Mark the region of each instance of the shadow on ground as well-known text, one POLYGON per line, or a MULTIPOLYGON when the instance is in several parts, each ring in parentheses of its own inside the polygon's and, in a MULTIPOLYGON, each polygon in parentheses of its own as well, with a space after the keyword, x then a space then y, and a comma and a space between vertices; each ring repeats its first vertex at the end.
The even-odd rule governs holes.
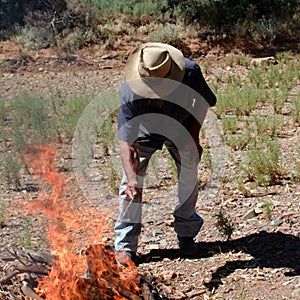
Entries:
MULTIPOLYGON (((193 259, 201 259, 209 257, 219 253, 234 252, 243 252, 251 255, 253 258, 249 260, 242 260, 228 261, 214 272, 210 281, 206 285, 210 290, 217 289, 222 283, 221 279, 228 276, 236 270, 239 269, 248 269, 260 267, 275 268, 287 268, 292 270, 284 274, 287 276, 295 276, 300 275, 300 238, 293 235, 285 234, 280 232, 272 233, 268 233, 263 231, 263 232, 251 235, 234 240, 225 242, 218 241, 216 242, 202 242, 199 246, 199 253, 195 256, 188 258, 193 259)), ((161 249, 157 250, 152 250, 147 254, 139 256, 138 264, 154 261, 159 261, 165 258, 174 259, 182 257, 179 249, 161 249)))

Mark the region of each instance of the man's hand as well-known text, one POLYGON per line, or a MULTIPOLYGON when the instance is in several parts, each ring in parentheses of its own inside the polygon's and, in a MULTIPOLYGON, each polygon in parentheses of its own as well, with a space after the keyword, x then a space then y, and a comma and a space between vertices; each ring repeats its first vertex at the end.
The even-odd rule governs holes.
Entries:
POLYGON ((126 142, 122 141, 120 147, 121 153, 121 158, 123 166, 124 169, 127 176, 128 182, 127 189, 123 192, 132 200, 137 199, 141 197, 142 190, 138 185, 138 177, 139 161, 139 157, 137 149, 137 144, 135 144, 135 143, 131 145, 126 142))
POLYGON ((126 190, 124 192, 130 199, 134 201, 136 199, 142 198, 141 197, 141 188, 136 187, 138 186, 128 184, 126 190))

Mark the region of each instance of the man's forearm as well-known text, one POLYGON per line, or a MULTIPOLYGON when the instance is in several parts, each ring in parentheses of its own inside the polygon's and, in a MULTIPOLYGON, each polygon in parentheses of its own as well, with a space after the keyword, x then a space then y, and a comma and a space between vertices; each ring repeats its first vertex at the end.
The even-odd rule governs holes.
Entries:
POLYGON ((202 146, 201 148, 199 139, 201 127, 200 123, 195 120, 192 121, 190 128, 190 133, 194 141, 198 151, 199 159, 201 158, 202 152, 202 146))
POLYGON ((137 185, 138 181, 138 177, 137 173, 138 173, 139 162, 139 158, 137 150, 137 146, 135 143, 131 145, 127 142, 121 141, 120 148, 120 153, 123 167, 128 179, 128 184, 131 185, 137 185))

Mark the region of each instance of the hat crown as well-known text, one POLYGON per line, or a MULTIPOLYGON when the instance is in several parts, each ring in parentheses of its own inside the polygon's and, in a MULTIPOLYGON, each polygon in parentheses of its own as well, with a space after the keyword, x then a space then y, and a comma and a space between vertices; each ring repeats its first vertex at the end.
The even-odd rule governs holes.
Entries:
POLYGON ((156 47, 147 47, 142 50, 141 56, 141 60, 146 68, 150 70, 153 70, 157 69, 167 62, 170 59, 168 51, 164 49, 156 47))
POLYGON ((168 51, 166 49, 159 47, 149 47, 149 46, 142 49, 141 48, 140 59, 140 66, 139 70, 141 75, 145 77, 165 77, 168 73, 170 71, 171 65, 171 58, 168 51))

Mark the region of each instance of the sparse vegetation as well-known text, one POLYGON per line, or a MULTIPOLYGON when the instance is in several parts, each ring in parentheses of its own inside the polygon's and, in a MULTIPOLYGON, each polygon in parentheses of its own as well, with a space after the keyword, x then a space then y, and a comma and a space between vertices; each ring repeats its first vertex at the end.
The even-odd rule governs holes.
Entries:
POLYGON ((31 225, 32 227, 31 221, 29 217, 24 217, 22 221, 23 228, 22 229, 18 234, 18 242, 19 246, 23 247, 26 249, 33 249, 31 230, 31 225))
POLYGON ((224 237, 228 240, 230 239, 235 229, 235 226, 231 218, 221 209, 215 216, 216 220, 215 225, 216 227, 223 237, 224 237))
MULTIPOLYGON (((278 64, 266 64, 262 67, 253 65, 249 66, 250 70, 243 78, 239 76, 228 74, 228 83, 222 83, 223 87, 218 89, 218 102, 215 109, 217 116, 221 119, 223 126, 227 145, 235 151, 242 151, 245 155, 242 164, 239 164, 240 174, 239 181, 242 182, 249 180, 256 185, 261 185, 266 186, 276 183, 286 176, 287 171, 282 165, 280 149, 277 138, 280 132, 284 131, 287 125, 284 113, 284 107, 290 107, 290 116, 296 125, 299 121, 299 94, 291 94, 292 89, 297 85, 299 72, 295 72, 295 65, 299 67, 299 59, 292 64, 290 62, 290 53, 278 55, 279 59, 278 64), (241 174, 244 174, 244 180, 241 179, 241 174)), ((231 54, 228 65, 237 65, 236 61, 231 54)), ((219 79, 215 79, 216 84, 219 79)))
POLYGON ((0 205, 0 230, 5 224, 6 218, 5 207, 4 203, 1 202, 0 205))
POLYGON ((3 178, 5 181, 7 185, 7 187, 19 188, 21 185, 21 172, 22 166, 20 160, 16 159, 11 156, 6 156, 8 157, 4 160, 3 173, 3 178))
POLYGON ((267 185, 276 183, 278 179, 285 174, 283 168, 280 164, 279 159, 280 152, 277 141, 271 141, 265 140, 265 147, 247 150, 247 158, 248 158, 246 166, 246 172, 249 179, 255 181, 259 185, 267 185))
POLYGON ((262 205, 263 211, 268 220, 271 220, 272 215, 273 207, 272 203, 266 201, 266 203, 265 201, 262 205))

